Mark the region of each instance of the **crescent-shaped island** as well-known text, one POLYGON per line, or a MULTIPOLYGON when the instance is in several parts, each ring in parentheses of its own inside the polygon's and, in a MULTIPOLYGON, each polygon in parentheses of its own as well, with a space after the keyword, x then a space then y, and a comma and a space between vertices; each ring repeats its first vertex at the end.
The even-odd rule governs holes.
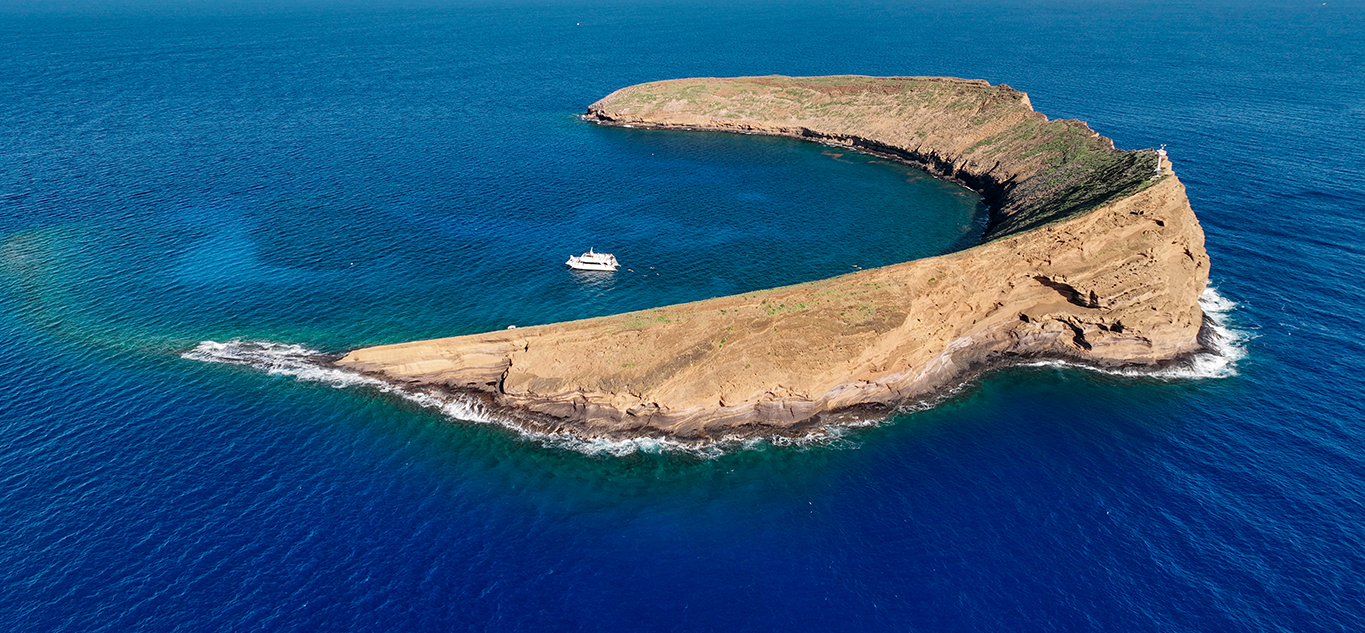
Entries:
POLYGON ((673 79, 622 88, 589 107, 585 119, 606 125, 751 133, 795 137, 896 159, 977 190, 989 206, 989 224, 981 244, 962 251, 791 286, 606 317, 353 350, 335 364, 408 389, 477 396, 499 415, 525 428, 596 438, 654 437, 697 443, 737 437, 806 434, 831 424, 888 412, 901 403, 932 397, 987 368, 1047 357, 1107 368, 1163 366, 1202 350, 1200 298, 1210 271, 1201 228, 1168 161, 1155 150, 1122 151, 1078 120, 1053 120, 1033 110, 1026 94, 1005 86, 955 78, 835 76, 771 77, 673 79))

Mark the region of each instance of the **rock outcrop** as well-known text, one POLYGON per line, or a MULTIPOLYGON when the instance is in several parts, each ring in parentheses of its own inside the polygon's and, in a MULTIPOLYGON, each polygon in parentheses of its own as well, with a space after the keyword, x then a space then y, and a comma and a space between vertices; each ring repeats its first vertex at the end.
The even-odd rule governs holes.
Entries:
POLYGON ((478 395, 503 414, 533 428, 597 437, 654 436, 701 442, 728 436, 804 433, 823 424, 934 394, 983 368, 1024 359, 1058 358, 1105 367, 1162 365, 1196 352, 1203 317, 1197 301, 1209 278, 1202 231, 1170 164, 1151 150, 1121 151, 1079 121, 1051 121, 1033 110, 1026 95, 1003 85, 961 78, 775 77, 670 80, 627 87, 590 106, 586 119, 609 125, 730 131, 798 137, 896 158, 981 191, 992 211, 984 243, 963 251, 792 286, 594 319, 354 350, 337 364, 410 388, 478 395))

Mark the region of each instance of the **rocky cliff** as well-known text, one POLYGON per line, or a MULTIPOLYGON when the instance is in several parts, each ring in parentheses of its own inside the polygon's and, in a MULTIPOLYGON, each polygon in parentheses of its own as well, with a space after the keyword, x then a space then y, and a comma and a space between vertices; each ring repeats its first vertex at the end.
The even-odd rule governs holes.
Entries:
POLYGON ((595 319, 354 350, 337 363, 409 388, 475 394, 524 426, 591 437, 657 436, 700 442, 730 435, 799 434, 833 421, 935 393, 979 369, 1028 358, 1059 358, 1100 366, 1151 366, 1174 361, 1197 350, 1202 317, 1197 301, 1209 277, 1202 231, 1169 164, 1151 150, 1121 151, 1079 121, 1051 121, 1033 110, 1026 95, 1005 86, 957 78, 775 77, 670 80, 623 88, 589 107, 586 119, 609 125, 731 131, 799 137, 896 158, 981 191, 992 212, 984 244, 964 251, 793 286, 595 319))

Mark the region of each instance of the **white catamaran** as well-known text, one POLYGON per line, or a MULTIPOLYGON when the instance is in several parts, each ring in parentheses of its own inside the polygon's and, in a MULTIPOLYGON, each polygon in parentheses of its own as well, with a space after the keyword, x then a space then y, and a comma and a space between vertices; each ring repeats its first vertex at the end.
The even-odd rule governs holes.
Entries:
POLYGON ((565 265, 577 270, 606 271, 614 271, 620 266, 617 260, 612 254, 600 253, 595 253, 591 247, 590 250, 580 256, 570 256, 565 265))

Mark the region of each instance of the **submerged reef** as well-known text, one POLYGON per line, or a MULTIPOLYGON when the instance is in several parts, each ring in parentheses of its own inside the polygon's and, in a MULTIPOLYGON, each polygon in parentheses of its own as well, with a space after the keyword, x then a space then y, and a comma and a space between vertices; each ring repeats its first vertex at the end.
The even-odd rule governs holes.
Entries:
POLYGON ((939 393, 984 368, 1047 357, 1101 367, 1162 366, 1197 352, 1203 315, 1197 301, 1207 285, 1209 266, 1202 230, 1167 159, 1153 150, 1122 151, 1079 120, 1050 120, 1033 110, 1027 95, 1004 85, 955 78, 834 76, 671 79, 622 88, 589 107, 585 119, 606 125, 751 133, 795 137, 897 159, 980 192, 991 212, 982 244, 957 252, 791 286, 593 319, 353 350, 335 364, 410 389, 476 396, 496 412, 527 428, 597 438, 659 437, 689 442, 762 435, 798 435, 939 393))

